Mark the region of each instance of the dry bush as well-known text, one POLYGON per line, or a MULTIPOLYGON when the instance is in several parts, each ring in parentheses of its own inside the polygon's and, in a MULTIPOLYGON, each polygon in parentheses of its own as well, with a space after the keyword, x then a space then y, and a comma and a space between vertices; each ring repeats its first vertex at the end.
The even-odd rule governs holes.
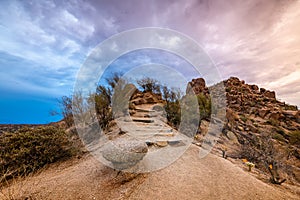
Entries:
POLYGON ((50 163, 52 163, 64 158, 67 158, 71 156, 74 149, 69 141, 67 136, 65 132, 61 129, 50 126, 45 127, 40 127, 33 129, 29 128, 25 128, 21 129, 16 132, 12 133, 5 133, 0 136, 0 173, 1 181, 12 178, 12 177, 26 175, 37 170, 50 163))

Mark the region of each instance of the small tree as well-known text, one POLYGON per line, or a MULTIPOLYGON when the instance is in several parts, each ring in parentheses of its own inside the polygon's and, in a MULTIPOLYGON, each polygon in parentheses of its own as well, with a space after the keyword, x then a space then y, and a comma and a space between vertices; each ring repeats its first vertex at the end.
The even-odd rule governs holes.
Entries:
POLYGON ((119 83, 124 81, 124 79, 122 79, 122 73, 118 72, 113 73, 109 78, 106 78, 106 81, 111 88, 109 89, 113 90, 114 90, 114 89, 118 84, 121 85, 121 84, 119 83))
POLYGON ((60 105, 62 114, 64 118, 64 120, 67 126, 70 127, 74 124, 72 109, 72 97, 64 96, 59 100, 58 101, 60 105))
POLYGON ((166 113, 167 116, 166 116, 169 123, 177 128, 178 128, 179 125, 181 120, 180 121, 181 115, 180 103, 181 95, 180 90, 172 89, 170 89, 166 86, 164 86, 162 90, 163 90, 163 94, 162 94, 164 101, 165 99, 166 105, 164 106, 166 113))
POLYGON ((201 119, 206 119, 210 118, 212 111, 212 107, 211 109, 212 105, 211 98, 206 96, 202 93, 199 93, 197 96, 199 106, 199 110, 201 119))
POLYGON ((281 180, 280 175, 279 177, 278 169, 284 167, 283 163, 279 163, 281 157, 274 147, 272 139, 270 135, 265 135, 261 134, 263 135, 257 136, 254 135, 248 138, 247 139, 246 137, 242 143, 241 155, 243 158, 247 158, 249 160, 254 163, 256 163, 256 166, 259 167, 263 168, 269 172, 271 176, 270 181, 275 184, 279 184, 284 183, 285 179, 281 180))
POLYGON ((160 89, 160 85, 158 81, 149 77, 144 77, 146 78, 143 78, 139 80, 137 80, 137 84, 143 89, 143 92, 150 92, 154 93, 159 94, 161 93, 160 89))
MULTIPOLYGON (((96 112, 99 123, 101 128, 104 129, 108 128, 109 123, 112 119, 111 102, 112 91, 108 88, 101 85, 97 87, 96 94, 94 94, 90 95, 90 99, 93 99, 94 99, 96 112)), ((90 102, 94 102, 91 100, 90 100, 90 102)))

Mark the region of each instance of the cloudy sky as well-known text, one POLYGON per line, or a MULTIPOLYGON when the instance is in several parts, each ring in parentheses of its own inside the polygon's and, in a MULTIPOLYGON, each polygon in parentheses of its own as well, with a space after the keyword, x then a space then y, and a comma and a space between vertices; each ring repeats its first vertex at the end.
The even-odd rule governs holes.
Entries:
MULTIPOLYGON (((145 27, 158 27, 171 29, 182 33, 194 39, 206 51, 217 67, 223 80, 233 75, 243 79, 248 83, 254 83, 271 90, 275 90, 279 99, 286 102, 300 106, 300 1, 294 0, 232 0, 226 1, 218 0, 108 0, 90 1, 86 0, 58 1, 24 1, 2 0, 0 6, 2 10, 0 14, 0 123, 46 123, 60 118, 60 116, 51 117, 48 111, 58 109, 56 99, 63 95, 71 95, 78 70, 94 47, 112 35, 131 29, 145 27)), ((157 53, 144 52, 134 57, 144 60, 141 64, 150 62, 157 53)), ((126 62, 117 66, 122 70, 126 69, 126 62)), ((173 58, 172 62, 180 63, 180 59, 173 58)))

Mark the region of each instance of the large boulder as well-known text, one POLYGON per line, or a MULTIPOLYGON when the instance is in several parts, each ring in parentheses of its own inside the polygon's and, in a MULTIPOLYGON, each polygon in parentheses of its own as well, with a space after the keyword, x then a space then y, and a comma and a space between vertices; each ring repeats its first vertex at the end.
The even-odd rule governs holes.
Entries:
POLYGON ((127 169, 134 166, 140 161, 141 161, 148 151, 148 147, 144 141, 140 141, 135 139, 127 138, 118 138, 117 140, 111 141, 105 145, 102 149, 102 155, 104 158, 112 163, 114 168, 120 170, 127 169))
POLYGON ((209 93, 209 91, 207 87, 206 86, 205 80, 202 78, 198 78, 196 79, 192 79, 192 81, 188 83, 188 85, 186 89, 186 94, 193 94, 193 93, 197 95, 198 94, 202 93, 206 95, 210 94, 209 93))
POLYGON ((256 85, 251 85, 251 89, 256 92, 260 91, 259 90, 259 87, 256 85))
POLYGON ((161 103, 162 101, 162 96, 163 95, 150 92, 136 92, 131 98, 131 103, 133 103, 135 105, 148 104, 152 104, 161 103))
POLYGON ((280 112, 276 111, 272 111, 269 116, 269 119, 275 120, 279 120, 281 118, 282 114, 280 112))
POLYGON ((296 115, 295 118, 296 116, 296 120, 299 124, 300 122, 300 110, 298 110, 296 115))
POLYGON ((284 110, 283 112, 282 110, 282 113, 285 117, 286 119, 291 120, 297 120, 297 116, 299 112, 299 111, 288 110, 284 110))
POLYGON ((238 114, 231 109, 229 108, 227 108, 226 111, 226 118, 227 118, 229 122, 238 121, 239 119, 239 118, 238 114))
POLYGON ((276 92, 267 90, 264 94, 264 96, 272 99, 275 99, 276 95, 275 97, 275 93, 276 92))
POLYGON ((269 109, 263 108, 258 111, 258 115, 262 118, 263 118, 271 111, 269 109))

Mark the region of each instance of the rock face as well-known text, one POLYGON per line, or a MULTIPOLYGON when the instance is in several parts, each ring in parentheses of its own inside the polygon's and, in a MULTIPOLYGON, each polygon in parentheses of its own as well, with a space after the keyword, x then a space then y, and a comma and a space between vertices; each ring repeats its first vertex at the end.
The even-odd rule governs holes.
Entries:
POLYGON ((209 91, 207 87, 206 86, 205 80, 202 78, 198 78, 196 79, 192 79, 191 83, 190 81, 186 90, 187 95, 188 94, 193 94, 193 93, 197 95, 197 94, 202 93, 206 95, 210 94, 209 93, 209 91))
POLYGON ((132 139, 123 138, 119 138, 113 141, 112 141, 102 148, 102 155, 104 158, 112 163, 114 168, 120 170, 127 169, 134 166, 140 161, 141 161, 148 151, 148 148, 145 142, 132 139))
POLYGON ((132 96, 130 102, 135 105, 148 104, 154 104, 163 102, 161 94, 156 94, 149 92, 144 92, 136 91, 132 96))
MULTIPOLYGON (((292 152, 297 152, 300 147, 300 140, 292 139, 292 136, 299 138, 300 124, 300 112, 296 106, 291 105, 281 102, 276 99, 276 92, 261 88, 256 85, 250 85, 235 77, 228 78, 229 79, 210 87, 206 87, 204 79, 201 78, 192 80, 189 84, 190 88, 187 88, 187 93, 194 91, 195 95, 201 93, 208 97, 211 96, 213 101, 214 100, 215 91, 216 85, 223 84, 225 90, 222 94, 226 93, 226 121, 222 132, 225 133, 220 136, 219 144, 216 144, 222 149, 222 145, 230 148, 229 142, 236 141, 232 147, 235 151, 237 153, 236 149, 242 148, 244 144, 250 141, 253 144, 257 145, 256 138, 262 138, 262 136, 267 136, 274 145, 274 151, 281 153, 281 158, 280 162, 291 168, 300 166, 300 162, 296 153, 288 154, 286 149, 290 148, 292 152), (237 139, 232 139, 234 135, 237 139), (288 161, 284 158, 289 157, 288 161)), ((199 138, 200 138, 207 133, 208 123, 202 120, 199 129, 199 138)), ((255 151, 260 152, 261 155, 266 154, 260 149, 256 146, 252 146, 255 151)), ((218 102, 212 106, 215 108, 219 105, 218 102)), ((288 174, 288 175, 292 180, 294 175, 288 174)))

